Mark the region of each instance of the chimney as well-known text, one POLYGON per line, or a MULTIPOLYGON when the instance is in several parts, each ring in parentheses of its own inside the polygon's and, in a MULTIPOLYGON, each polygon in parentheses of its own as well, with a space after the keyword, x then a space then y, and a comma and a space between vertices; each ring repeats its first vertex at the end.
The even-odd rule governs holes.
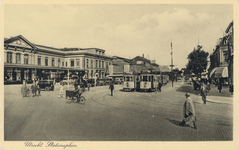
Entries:
POLYGON ((142 56, 144 59, 144 54, 142 56))

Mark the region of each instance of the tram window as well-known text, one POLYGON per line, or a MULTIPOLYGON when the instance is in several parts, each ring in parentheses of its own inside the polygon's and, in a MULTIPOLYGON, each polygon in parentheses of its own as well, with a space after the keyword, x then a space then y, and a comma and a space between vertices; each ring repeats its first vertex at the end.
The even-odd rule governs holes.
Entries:
POLYGON ((139 81, 139 76, 136 76, 136 81, 139 81))
POLYGON ((131 75, 130 80, 131 81, 133 81, 133 77, 131 75))
POLYGON ((151 81, 151 76, 148 76, 149 82, 151 81))
POLYGON ((148 81, 148 76, 143 76, 143 81, 148 81))
POLYGON ((126 77, 126 81, 130 81, 130 78, 128 77, 126 77))

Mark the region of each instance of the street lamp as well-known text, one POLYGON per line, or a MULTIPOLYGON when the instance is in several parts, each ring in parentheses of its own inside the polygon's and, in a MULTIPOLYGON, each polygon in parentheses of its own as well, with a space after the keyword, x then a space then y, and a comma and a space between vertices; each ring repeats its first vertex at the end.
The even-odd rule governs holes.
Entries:
POLYGON ((68 91, 69 89, 69 66, 68 68, 68 91))

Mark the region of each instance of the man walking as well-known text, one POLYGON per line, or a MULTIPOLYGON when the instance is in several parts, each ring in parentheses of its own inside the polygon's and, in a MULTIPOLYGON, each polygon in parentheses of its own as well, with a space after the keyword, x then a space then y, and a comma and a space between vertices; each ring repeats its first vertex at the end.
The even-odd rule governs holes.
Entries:
POLYGON ((158 84, 158 91, 161 92, 161 89, 162 85, 160 81, 158 84))
POLYGON ((112 82, 109 87, 109 88, 111 91, 111 96, 113 96, 113 94, 114 86, 112 82))
POLYGON ((191 98, 190 99, 190 95, 191 94, 187 93, 184 95, 186 96, 186 100, 183 106, 183 110, 184 118, 181 123, 178 123, 182 126, 183 126, 188 122, 191 120, 193 121, 194 129, 197 129, 196 121, 196 117, 195 112, 194 105, 191 98))

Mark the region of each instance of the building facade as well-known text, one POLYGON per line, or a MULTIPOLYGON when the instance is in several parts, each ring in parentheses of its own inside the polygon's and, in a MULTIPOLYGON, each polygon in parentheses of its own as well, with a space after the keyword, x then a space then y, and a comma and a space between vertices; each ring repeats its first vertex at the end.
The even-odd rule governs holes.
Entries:
POLYGON ((31 81, 36 78, 41 79, 51 79, 62 80, 65 75, 66 77, 69 71, 70 76, 72 74, 76 74, 87 79, 92 78, 101 78, 105 77, 108 73, 108 67, 112 62, 112 58, 105 55, 105 50, 94 48, 80 49, 82 48, 57 48, 45 46, 34 44, 29 41, 25 38, 20 35, 18 36, 9 38, 4 40, 4 76, 5 82, 15 83, 19 82, 20 83, 24 80, 31 81))
POLYGON ((234 49, 233 38, 233 20, 229 25, 225 32, 226 33, 223 37, 219 39, 218 44, 217 44, 215 49, 211 55, 210 56, 210 77, 219 80, 223 81, 221 82, 233 83, 233 60, 234 52, 233 54, 234 49))

